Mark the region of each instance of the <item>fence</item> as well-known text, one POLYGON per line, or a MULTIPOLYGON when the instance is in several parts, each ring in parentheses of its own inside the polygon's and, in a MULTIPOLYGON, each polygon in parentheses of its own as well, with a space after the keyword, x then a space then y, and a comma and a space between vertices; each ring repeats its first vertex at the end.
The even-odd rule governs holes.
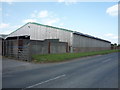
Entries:
POLYGON ((25 60, 29 61, 33 58, 30 57, 34 54, 47 54, 60 53, 64 53, 68 52, 68 44, 64 42, 59 42, 59 40, 57 39, 50 39, 42 41, 38 40, 34 40, 19 38, 20 39, 15 38, 17 39, 11 39, 5 40, 5 56, 11 57, 19 60, 25 60))

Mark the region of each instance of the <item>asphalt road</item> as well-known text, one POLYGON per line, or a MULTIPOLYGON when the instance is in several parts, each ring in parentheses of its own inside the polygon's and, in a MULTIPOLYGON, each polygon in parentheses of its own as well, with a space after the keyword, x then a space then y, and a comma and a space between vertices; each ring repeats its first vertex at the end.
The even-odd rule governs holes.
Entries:
POLYGON ((91 57, 81 58, 82 59, 77 59, 70 61, 60 63, 48 64, 43 65, 41 64, 37 64, 36 67, 38 68, 35 68, 23 70, 7 73, 3 73, 3 88, 21 88, 25 89, 32 88, 118 88, 118 53, 111 53, 113 54, 101 55, 91 57))

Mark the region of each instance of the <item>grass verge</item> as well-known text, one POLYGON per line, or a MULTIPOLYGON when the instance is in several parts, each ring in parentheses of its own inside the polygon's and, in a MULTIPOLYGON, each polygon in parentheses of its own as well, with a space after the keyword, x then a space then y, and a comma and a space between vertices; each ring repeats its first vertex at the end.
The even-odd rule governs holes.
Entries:
POLYGON ((102 51, 90 52, 76 53, 69 53, 55 54, 47 54, 37 55, 33 55, 32 57, 35 62, 45 63, 46 62, 60 62, 72 59, 83 57, 97 55, 101 55, 115 52, 120 52, 120 50, 104 50, 106 51, 102 51))

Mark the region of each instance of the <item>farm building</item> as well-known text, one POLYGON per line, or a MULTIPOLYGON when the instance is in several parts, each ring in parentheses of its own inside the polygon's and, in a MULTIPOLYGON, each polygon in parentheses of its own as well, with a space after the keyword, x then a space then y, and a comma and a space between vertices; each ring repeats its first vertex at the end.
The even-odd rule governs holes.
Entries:
POLYGON ((89 35, 74 31, 66 29, 56 27, 40 24, 34 22, 30 22, 26 24, 10 34, 6 37, 6 52, 5 50, 6 56, 15 56, 16 58, 20 58, 24 59, 29 60, 28 56, 30 56, 33 54, 41 54, 58 53, 75 52, 87 52, 92 51, 107 50, 111 48, 111 42, 95 37, 89 35))
POLYGON ((3 46, 2 48, 3 44, 3 38, 0 37, 0 57, 3 53, 3 46))
POLYGON ((7 35, 3 34, 0 34, 0 57, 2 54, 2 57, 5 53, 3 52, 5 51, 4 44, 4 42, 5 44, 4 39, 7 35))

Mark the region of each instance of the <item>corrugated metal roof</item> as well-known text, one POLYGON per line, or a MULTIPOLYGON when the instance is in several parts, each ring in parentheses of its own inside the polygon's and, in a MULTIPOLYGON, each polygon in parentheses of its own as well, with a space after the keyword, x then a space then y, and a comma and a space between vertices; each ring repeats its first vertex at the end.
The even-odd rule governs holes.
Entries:
POLYGON ((30 24, 34 24, 47 27, 53 28, 66 31, 70 32, 74 32, 72 30, 64 29, 65 28, 60 28, 48 25, 45 25, 33 22, 29 22, 30 24))

